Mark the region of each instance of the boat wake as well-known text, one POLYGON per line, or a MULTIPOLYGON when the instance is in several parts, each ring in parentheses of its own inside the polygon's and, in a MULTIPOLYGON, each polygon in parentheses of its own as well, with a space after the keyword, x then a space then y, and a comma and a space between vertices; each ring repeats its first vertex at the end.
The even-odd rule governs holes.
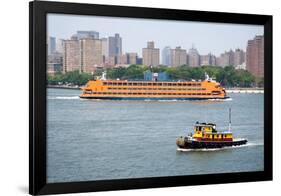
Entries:
POLYGON ((230 98, 225 98, 227 99, 208 99, 208 101, 222 101, 220 102, 232 101, 234 99, 230 98))
POLYGON ((149 102, 225 102, 234 100, 231 98, 225 98, 227 99, 211 99, 195 100, 190 100, 174 99, 168 99, 164 100, 166 99, 161 100, 149 99, 145 99, 142 101, 149 102))
POLYGON ((80 99, 79 96, 68 96, 70 97, 62 96, 57 96, 55 97, 48 97, 48 99, 54 99, 63 100, 67 100, 80 99))
POLYGON ((237 146, 228 147, 216 148, 211 148, 195 149, 189 149, 177 148, 177 151, 182 152, 209 152, 216 151, 227 150, 240 148, 249 147, 258 146, 262 146, 265 144, 261 143, 246 143, 248 144, 237 146))

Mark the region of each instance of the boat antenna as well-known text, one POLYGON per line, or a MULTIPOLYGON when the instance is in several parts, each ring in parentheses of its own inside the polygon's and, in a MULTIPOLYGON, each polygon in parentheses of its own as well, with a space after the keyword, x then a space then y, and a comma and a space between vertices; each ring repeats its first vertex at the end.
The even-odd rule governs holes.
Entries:
POLYGON ((231 132, 231 108, 229 108, 229 126, 228 131, 231 132))

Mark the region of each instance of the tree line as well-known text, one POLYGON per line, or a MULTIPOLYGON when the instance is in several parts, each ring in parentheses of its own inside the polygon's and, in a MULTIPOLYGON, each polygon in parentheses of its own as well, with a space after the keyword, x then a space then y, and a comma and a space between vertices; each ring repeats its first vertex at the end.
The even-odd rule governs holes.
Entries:
POLYGON ((64 74, 60 73, 53 75, 48 75, 48 84, 63 84, 84 85, 88 80, 93 79, 100 77, 103 71, 106 71, 108 79, 144 80, 144 72, 148 71, 157 72, 166 72, 171 80, 175 81, 182 80, 204 80, 206 72, 210 77, 217 79, 216 81, 220 82, 222 86, 229 87, 263 87, 263 78, 256 77, 246 70, 236 69, 232 66, 221 67, 219 66, 207 66, 191 67, 187 65, 184 65, 173 67, 161 65, 157 66, 154 66, 151 68, 145 65, 131 65, 128 67, 122 67, 110 68, 98 70, 92 75, 88 73, 79 73, 79 71, 68 72, 64 74))

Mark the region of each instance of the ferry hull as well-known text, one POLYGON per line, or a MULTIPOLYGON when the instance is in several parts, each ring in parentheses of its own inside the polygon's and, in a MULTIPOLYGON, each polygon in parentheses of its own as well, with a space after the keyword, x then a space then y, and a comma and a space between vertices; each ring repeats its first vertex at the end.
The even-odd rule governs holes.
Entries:
POLYGON ((230 97, 218 97, 220 98, 212 97, 203 97, 205 98, 199 97, 103 97, 85 96, 80 96, 80 98, 87 99, 95 99, 112 100, 223 100, 228 98, 230 97))
POLYGON ((194 149, 219 148, 236 146, 245 145, 247 142, 247 140, 245 139, 230 141, 203 141, 189 140, 188 138, 184 138, 184 141, 178 142, 180 140, 177 140, 177 146, 184 149, 194 149))

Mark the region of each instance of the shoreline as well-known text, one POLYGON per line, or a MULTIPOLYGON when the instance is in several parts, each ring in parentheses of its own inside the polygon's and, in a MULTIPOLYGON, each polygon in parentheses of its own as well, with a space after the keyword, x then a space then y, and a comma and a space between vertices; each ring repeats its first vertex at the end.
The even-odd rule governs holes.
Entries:
POLYGON ((62 89, 68 89, 75 90, 79 90, 83 87, 81 86, 77 86, 79 85, 74 86, 60 85, 47 85, 47 88, 62 89))
MULTIPOLYGON (((226 92, 229 93, 264 93, 264 89, 262 88, 226 88, 226 92)), ((77 86, 79 85, 74 86, 60 85, 47 85, 47 88, 64 89, 77 90, 79 90, 83 87, 81 86, 77 86)))

